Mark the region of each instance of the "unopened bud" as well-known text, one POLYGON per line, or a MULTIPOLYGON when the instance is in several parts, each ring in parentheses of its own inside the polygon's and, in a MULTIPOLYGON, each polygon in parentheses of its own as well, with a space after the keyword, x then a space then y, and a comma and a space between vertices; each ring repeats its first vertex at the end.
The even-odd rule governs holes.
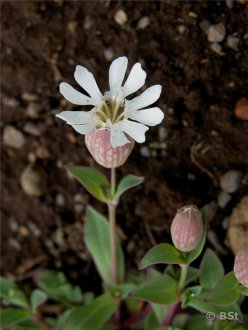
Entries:
POLYGON ((172 222, 171 227, 171 235, 174 246, 179 250, 183 252, 189 252, 193 250, 197 246, 201 239, 203 234, 203 222, 201 213, 199 209, 195 206, 190 205, 182 208, 178 210, 176 215, 172 222))
POLYGON ((238 281, 243 285, 248 288, 248 249, 243 249, 238 252, 235 258, 234 265, 234 273, 238 281))
POLYGON ((110 130, 99 130, 95 129, 85 136, 85 142, 88 149, 91 154, 96 161, 101 165, 107 168, 115 168, 121 166, 126 160, 130 154, 134 146, 135 141, 129 137, 127 137, 130 142, 120 147, 113 148, 110 142, 110 130))

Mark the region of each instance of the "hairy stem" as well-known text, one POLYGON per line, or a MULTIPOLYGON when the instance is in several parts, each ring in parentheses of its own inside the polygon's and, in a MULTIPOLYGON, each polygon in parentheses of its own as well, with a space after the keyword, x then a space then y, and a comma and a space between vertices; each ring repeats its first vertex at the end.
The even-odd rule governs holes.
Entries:
POLYGON ((178 288, 179 286, 179 290, 183 290, 182 289, 184 286, 186 278, 187 277, 188 265, 180 265, 181 269, 180 280, 179 278, 179 283, 178 288))
MULTIPOLYGON (((116 206, 112 202, 108 203, 109 219, 110 240, 111 258, 111 279, 113 284, 117 284, 117 265, 116 244, 116 206)), ((116 179, 116 177, 115 168, 111 168, 111 196, 113 196, 115 191, 116 179)))

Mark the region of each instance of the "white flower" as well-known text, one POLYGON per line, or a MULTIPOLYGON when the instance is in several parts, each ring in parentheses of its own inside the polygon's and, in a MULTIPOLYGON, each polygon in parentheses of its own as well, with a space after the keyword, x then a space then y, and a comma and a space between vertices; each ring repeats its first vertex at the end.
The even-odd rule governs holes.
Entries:
POLYGON ((129 75, 123 86, 124 77, 127 69, 128 59, 125 57, 120 57, 112 62, 109 71, 109 82, 110 90, 103 95, 100 91, 92 74, 85 68, 78 65, 74 75, 76 81, 89 95, 82 94, 63 81, 60 85, 60 91, 65 98, 72 103, 78 105, 90 105, 94 107, 89 111, 64 111, 56 116, 64 120, 78 132, 86 135, 90 133, 93 129, 102 130, 106 129, 110 131, 110 142, 113 148, 119 147, 131 142, 126 135, 126 134, 137 142, 141 143, 145 141, 145 132, 149 129, 148 126, 154 126, 158 124, 163 120, 164 114, 158 107, 146 108, 158 100, 161 93, 161 85, 155 85, 149 88, 140 95, 130 100, 125 99, 131 94, 137 91, 144 85, 146 77, 145 71, 141 68, 141 64, 137 63, 133 66, 129 75))

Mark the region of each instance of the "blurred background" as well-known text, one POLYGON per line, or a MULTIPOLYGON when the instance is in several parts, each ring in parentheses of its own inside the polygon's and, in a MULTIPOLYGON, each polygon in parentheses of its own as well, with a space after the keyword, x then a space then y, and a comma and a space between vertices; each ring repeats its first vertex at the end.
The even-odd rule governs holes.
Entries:
POLYGON ((209 226, 208 243, 226 263, 227 270, 231 270, 234 254, 242 247, 247 247, 248 219, 247 175, 248 155, 247 141, 248 97, 247 89, 248 83, 248 5, 244 0, 234 1, 74 1, 54 0, 50 1, 1 1, 1 35, 2 51, 1 97, 2 113, 1 127, 2 141, 1 250, 2 256, 1 273, 18 281, 27 279, 34 270, 45 268, 62 269, 71 278, 88 287, 94 283, 95 269, 83 243, 85 208, 89 204, 106 214, 105 207, 93 200, 81 186, 67 174, 66 168, 69 164, 98 167, 85 148, 84 138, 54 115, 61 111, 81 108, 69 104, 58 91, 59 82, 64 81, 76 86, 73 77, 76 64, 83 65, 93 73, 102 91, 108 90, 108 68, 114 58, 125 55, 129 60, 129 70, 135 62, 140 62, 148 75, 144 89, 154 84, 162 84, 163 90, 158 105, 166 114, 162 125, 149 129, 146 142, 141 145, 137 144, 126 164, 116 172, 120 179, 125 173, 146 176, 143 185, 125 194, 118 209, 119 232, 130 266, 135 267, 147 250, 156 243, 168 241, 170 224, 178 207, 194 202, 199 208, 211 202, 212 212, 209 226))

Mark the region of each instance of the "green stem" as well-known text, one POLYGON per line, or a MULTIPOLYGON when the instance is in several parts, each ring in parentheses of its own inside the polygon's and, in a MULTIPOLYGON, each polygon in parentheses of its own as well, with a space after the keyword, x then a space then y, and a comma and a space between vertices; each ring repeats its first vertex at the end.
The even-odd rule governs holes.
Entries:
POLYGON ((181 272, 179 282, 179 290, 183 290, 182 289, 184 286, 187 275, 188 267, 188 265, 180 265, 181 269, 181 272))
MULTIPOLYGON (((113 284, 117 284, 117 265, 116 244, 116 206, 112 202, 108 203, 109 219, 110 242, 111 256, 111 276, 112 282, 113 284)), ((116 175, 115 168, 111 168, 111 196, 113 196, 115 191, 116 179, 116 175)))

